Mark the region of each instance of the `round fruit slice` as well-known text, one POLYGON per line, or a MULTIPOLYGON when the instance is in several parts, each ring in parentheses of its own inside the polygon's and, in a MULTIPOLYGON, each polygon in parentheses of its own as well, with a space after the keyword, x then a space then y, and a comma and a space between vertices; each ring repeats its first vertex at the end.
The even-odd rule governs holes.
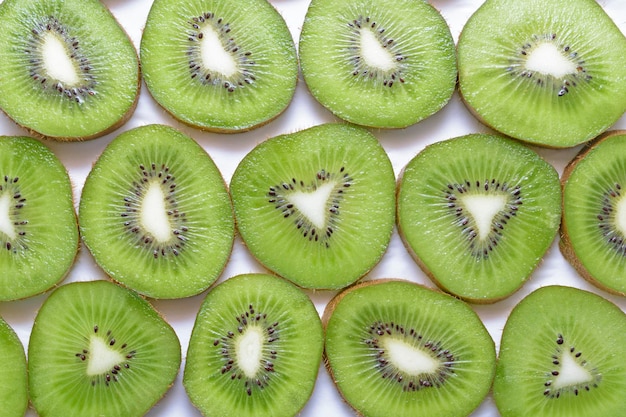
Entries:
POLYGON ((46 146, 34 139, 27 137, 0 137, 0 300, 4 301, 29 297, 45 291, 62 280, 73 265, 79 246, 79 237, 73 200, 73 191, 67 171, 59 160, 46 146))
POLYGON ((211 158, 194 140, 172 128, 161 125, 148 125, 125 132, 112 141, 99 158, 85 181, 79 208, 79 223, 84 241, 98 263, 111 278, 145 295, 156 298, 180 298, 198 294, 210 286, 221 273, 230 255, 234 238, 234 221, 231 202, 223 178, 211 158))
POLYGON ((269 269, 303 287, 312 288, 342 288, 355 281, 368 272, 382 257, 390 241, 395 219, 394 172, 389 158, 374 136, 363 129, 343 124, 324 124, 294 133, 274 137, 260 144, 242 159, 233 176, 230 187, 239 231, 250 252, 269 269))
POLYGON ((132 417, 144 415, 167 391, 177 374, 181 361, 180 343, 174 331, 145 300, 133 292, 108 281, 69 283, 56 289, 43 304, 35 320, 28 348, 31 400, 39 415, 51 417, 118 416, 132 417))
POLYGON ((267 415, 278 417, 295 416, 308 400, 313 390, 322 355, 323 345, 323 332, 319 316, 311 300, 294 285, 278 277, 261 274, 250 274, 230 278, 211 290, 200 308, 190 340, 183 381, 185 388, 193 403, 207 416, 234 416, 241 417, 267 415))
POLYGON ((0 106, 15 122, 41 135, 61 140, 88 139, 103 135, 124 123, 134 109, 138 95, 140 75, 137 53, 129 38, 108 10, 98 0, 5 0, 0 10, 0 106))
POLYGON ((473 134, 433 144, 427 147, 406 166, 398 185, 398 227, 405 244, 420 266, 442 289, 469 301, 481 303, 493 302, 508 296, 520 287, 530 275, 552 243, 558 230, 561 212, 561 190, 557 171, 534 151, 515 141, 487 134, 473 134))
POLYGON ((142 37, 140 49, 142 68, 147 86, 155 100, 176 118, 190 125, 207 130, 228 133, 248 130, 266 123, 278 116, 289 104, 295 91, 298 69, 295 46, 289 30, 282 17, 267 0, 154 0, 142 37))
POLYGON ((394 280, 381 280, 361 283, 338 294, 327 306, 322 320, 326 323, 325 362, 344 399, 361 415, 369 417, 396 416, 436 416, 460 417, 469 415, 483 400, 489 391, 494 376, 496 356, 494 342, 478 317, 467 304, 450 296, 406 281, 394 280))
POLYGON ((435 113, 448 102, 456 86, 457 73, 455 45, 447 23, 435 8, 425 1, 403 0, 353 0, 347 1, 325 0, 313 0, 308 8, 299 41, 299 55, 304 79, 314 97, 338 117, 356 124, 385 128, 399 128, 411 125, 435 113))
POLYGON ((502 417, 567 417, 622 416, 626 401, 626 370, 623 359, 626 354, 626 316, 619 308, 602 297, 579 289, 556 286, 548 286, 535 291, 522 300, 511 312, 503 331, 499 357, 494 385, 494 398, 502 417))
POLYGON ((0 370, 0 411, 0 417, 24 417, 28 406, 28 394, 27 371, 26 359, 23 345, 11 327, 0 317, 0 356, 3 362, 3 366, 0 370))
POLYGON ((486 124, 507 135, 539 145, 558 148, 574 146, 594 138, 620 118, 626 109, 626 67, 622 59, 626 54, 626 38, 596 0, 528 0, 517 2, 506 0, 487 0, 468 20, 459 38, 458 45, 459 87, 466 104, 486 124))
POLYGON ((606 134, 583 149, 566 167, 562 176, 563 190, 563 216, 560 245, 561 252, 583 277, 604 290, 626 296, 626 279, 623 274, 626 267, 626 208, 623 187, 626 187, 626 131, 614 131, 606 134))

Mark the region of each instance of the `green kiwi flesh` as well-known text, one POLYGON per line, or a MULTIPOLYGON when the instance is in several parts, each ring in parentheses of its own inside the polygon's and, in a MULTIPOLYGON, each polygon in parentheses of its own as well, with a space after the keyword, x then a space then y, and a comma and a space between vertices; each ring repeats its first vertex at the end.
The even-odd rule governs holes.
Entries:
POLYGON ((528 0, 521 2, 506 0, 487 0, 468 20, 458 40, 459 86, 461 94, 470 108, 484 123, 509 136, 539 145, 557 148, 570 147, 590 140, 607 129, 620 118, 626 109, 626 67, 622 59, 626 54, 626 38, 596 0, 560 0, 556 1, 528 0))
POLYGON ((6 136, 0 139, 0 300, 4 301, 25 298, 44 292, 62 280, 73 265, 79 248, 79 237, 73 200, 73 191, 67 171, 55 154, 37 140, 28 137, 6 136))
POLYGON ((435 8, 425 1, 403 0, 351 0, 347 1, 313 0, 309 5, 299 40, 299 55, 304 79, 312 95, 324 106, 337 116, 352 123, 380 128, 402 128, 413 124, 437 112, 448 102, 456 86, 457 73, 455 45, 447 23, 435 8))
POLYGON ((563 189, 563 217, 561 231, 560 249, 564 256, 583 277, 604 290, 626 296, 626 280, 623 272, 626 265, 626 228, 623 220, 626 215, 624 203, 624 189, 626 182, 626 131, 611 131, 584 147, 565 169, 562 177, 563 189))
POLYGON ((0 8, 0 108, 18 124, 39 135, 60 140, 88 139, 103 135, 123 124, 135 108, 139 90, 139 65, 136 51, 127 35, 112 15, 99 0, 5 0, 0 8))
POLYGON ((220 172, 208 154, 193 139, 174 129, 163 125, 147 125, 130 130, 120 135, 109 144, 95 163, 85 182, 79 208, 79 222, 83 240, 97 262, 111 278, 145 295, 155 298, 180 298, 198 294, 210 286, 222 272, 231 253, 234 237, 234 219, 229 195, 220 172))
POLYGON ((626 369, 623 361, 626 343, 626 316, 619 308, 607 300, 595 294, 575 288, 558 286, 548 286, 539 289, 527 296, 512 311, 503 330, 493 391, 496 404, 502 417, 593 417, 597 416, 612 417, 623 416, 626 399, 626 369))
POLYGON ((514 140, 487 134, 472 134, 429 145, 407 164, 398 183, 398 228, 405 245, 423 270, 443 289, 468 301, 479 303, 493 302, 508 296, 520 287, 531 274, 553 242, 559 228, 561 212, 561 189, 557 171, 533 150, 514 140))
POLYGON ((109 281, 75 282, 58 287, 46 300, 37 314, 30 338, 28 353, 29 384, 32 402, 39 415, 51 417, 118 416, 131 417, 144 415, 168 390, 177 374, 181 363, 180 343, 174 331, 148 302, 135 293, 109 281))
POLYGON ((0 318, 0 356, 4 364, 0 369, 0 413, 0 417, 24 417, 28 406, 28 390, 26 358, 23 345, 14 331, 4 319, 0 318))
POLYGON ((201 129, 226 133, 245 131, 269 122, 283 112, 292 99, 297 81, 298 67, 294 42, 283 18, 267 0, 155 0, 151 7, 141 41, 140 52, 144 78, 150 92, 157 102, 180 121, 201 129))
POLYGON ((407 281, 393 280, 376 280, 360 283, 341 292, 327 306, 322 319, 325 324, 325 362, 334 381, 345 400, 361 415, 368 417, 396 416, 400 417, 434 415, 452 417, 467 416, 483 401, 490 389, 494 375, 496 356, 494 342, 479 318, 466 303, 450 296, 407 281))
POLYGON ((303 287, 310 288, 342 288, 355 281, 368 272, 382 257, 390 241, 395 219, 394 172, 389 158, 375 137, 364 129, 349 125, 331 123, 320 125, 290 134, 280 135, 262 142, 243 158, 232 177, 230 187, 239 232, 251 253, 267 268, 303 287))
POLYGON ((315 307, 307 295, 290 282, 274 276, 262 274, 247 274, 230 278, 210 290, 201 307, 195 322, 189 345, 183 381, 184 386, 192 402, 205 416, 235 417, 270 416, 279 417, 295 416, 308 400, 313 390, 322 357, 323 343, 323 332, 321 322, 315 307))

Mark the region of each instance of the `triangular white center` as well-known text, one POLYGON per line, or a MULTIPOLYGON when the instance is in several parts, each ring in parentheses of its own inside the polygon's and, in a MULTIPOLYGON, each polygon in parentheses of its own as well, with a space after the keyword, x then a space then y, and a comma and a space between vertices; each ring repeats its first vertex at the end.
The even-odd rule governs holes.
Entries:
POLYGON ((166 212, 165 197, 162 189, 160 183, 153 181, 149 186, 142 200, 140 219, 142 227, 153 236, 157 241, 162 242, 168 241, 172 235, 171 226, 166 212))
POLYGON ((616 205, 615 216, 615 220, 618 230, 625 234, 626 234, 626 198, 621 197, 616 205))
POLYGON ((551 42, 544 42, 537 46, 529 54, 525 66, 526 69, 534 72, 538 72, 546 75, 550 75, 558 79, 570 74, 575 74, 577 71, 577 65, 569 59, 551 42))
POLYGON ((384 346, 390 361, 395 367, 409 375, 419 375, 429 373, 435 373, 440 366, 440 362, 429 354, 400 340, 388 337, 384 339, 384 346))
POLYGON ((232 55, 224 49, 224 46, 221 41, 218 34, 211 25, 206 25, 203 29, 200 47, 202 63, 207 69, 221 74, 225 77, 229 77, 233 75, 237 72, 237 65, 232 55))
POLYGON ((47 33, 43 39, 42 50, 43 63, 47 72, 51 78, 55 79, 66 85, 70 86, 77 85, 80 81, 79 75, 76 67, 72 60, 69 56, 67 48, 61 39, 56 35, 52 33, 47 33))
POLYGON ((319 229, 323 229, 326 223, 326 218, 328 210, 326 209, 328 200, 334 187, 334 184, 329 182, 318 186, 315 191, 308 192, 296 191, 290 194, 286 197, 313 225, 319 229))
POLYGON ((465 207, 468 210, 476 225, 478 236, 481 240, 488 236, 493 224, 493 220, 496 215, 505 208, 507 200, 505 195, 465 195, 462 200, 465 207))
POLYGON ((237 340, 236 353, 237 363, 247 377, 254 378, 260 366, 263 350, 263 345, 264 335, 262 330, 257 327, 249 327, 243 335, 237 340))
POLYGON ((16 236, 16 232, 12 221, 10 217, 11 200, 11 196, 6 193, 0 196, 0 231, 7 235, 10 239, 14 239, 16 236))
POLYGON ((360 33, 360 46, 361 54, 365 63, 370 67, 377 68, 383 71, 388 71, 394 68, 396 62, 389 50, 385 49, 375 35, 368 29, 364 28, 360 33))
POLYGON ((97 336, 92 336, 90 341, 87 374, 90 376, 94 376, 104 374, 110 371, 115 365, 119 365, 125 361, 125 356, 117 350, 110 347, 106 341, 97 336))
POLYGON ((565 351, 560 361, 561 366, 559 370, 559 373, 552 382, 552 386, 556 389, 585 383, 593 380, 593 375, 576 361, 571 355, 570 351, 565 351))

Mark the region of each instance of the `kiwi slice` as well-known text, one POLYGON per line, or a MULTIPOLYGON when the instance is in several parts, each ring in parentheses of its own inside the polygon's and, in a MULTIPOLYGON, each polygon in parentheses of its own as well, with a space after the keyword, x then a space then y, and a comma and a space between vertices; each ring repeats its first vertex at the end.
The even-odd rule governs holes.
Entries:
POLYGON ((312 0, 308 8, 299 41, 299 54, 303 77, 313 96, 338 117, 356 124, 384 128, 402 128, 413 124, 437 112, 450 100, 456 85, 457 73, 455 45, 447 23, 435 8, 426 1, 404 0, 312 0))
POLYGON ((0 317, 0 356, 3 362, 3 366, 0 370, 0 417, 24 417, 28 406, 28 394, 27 367, 24 349, 22 344, 15 332, 5 320, 0 317))
POLYGON ((429 145, 406 165, 398 183, 398 228, 405 245, 421 267, 442 289, 469 301, 480 303, 493 302, 508 296, 520 287, 530 275, 554 240, 560 223, 561 207, 561 190, 557 171, 533 150, 513 140, 486 134, 471 134, 429 145))
POLYGON ((467 416, 483 401, 490 389, 495 371, 496 356, 494 343, 480 319, 466 303, 450 296, 407 281, 395 280, 375 280, 361 283, 341 292, 329 302, 323 316, 326 331, 325 348, 326 365, 342 396, 359 414, 367 417, 398 416, 439 416, 456 417, 467 416))
POLYGON ((626 295, 626 280, 623 272, 626 267, 626 211, 623 187, 626 186, 626 131, 611 131, 584 147, 566 167, 562 175, 563 193, 563 215, 561 231, 560 249, 564 256, 584 278, 603 289, 621 295, 626 295))
POLYGON ((85 182, 79 208, 79 223, 83 239, 96 261, 111 278, 145 295, 155 298, 180 298, 198 294, 210 286, 222 272, 230 255, 234 238, 234 219, 229 195, 223 178, 209 155, 193 139, 174 129, 163 125, 148 125, 130 130, 120 135, 110 143, 97 160, 85 182))
POLYGON ((28 297, 44 292, 62 280, 73 265, 79 246, 79 237, 73 200, 73 191, 67 171, 55 154, 40 142, 30 137, 12 136, 0 137, 0 301, 14 300, 28 297))
POLYGON ((190 340, 183 381, 184 386, 193 404, 206 416, 270 416, 279 417, 295 416, 308 400, 313 390, 322 356, 323 344, 323 329, 317 312, 309 297, 292 284, 278 277, 262 274, 247 274, 230 278, 212 289, 205 299, 197 316, 190 340))
POLYGON ((320 125, 293 133, 277 136, 261 143, 242 159, 233 175, 230 186, 239 232, 251 253, 266 267, 302 287, 327 289, 345 287, 365 274, 380 260, 389 244, 395 220, 394 172, 389 158, 375 137, 364 129, 349 125, 331 123, 320 125))
POLYGON ((134 110, 139 92, 139 67, 137 53, 128 36, 105 6, 99 0, 5 0, 0 8, 0 108, 18 124, 40 135, 61 140, 90 139, 110 132, 125 122, 134 110))
POLYGON ((557 0, 548 2, 541 0, 486 0, 469 19, 463 29, 458 42, 459 87, 466 104, 485 124, 507 135, 539 145, 557 148, 569 147, 588 141, 607 129, 620 118, 626 109, 626 67, 622 59, 626 54, 626 38, 596 0, 557 0))
POLYGON ((155 100, 178 120, 198 128, 227 133, 245 131, 269 122, 280 114, 289 104, 295 91, 298 69, 295 46, 288 28, 282 17, 267 0, 155 0, 151 7, 141 41, 140 52, 144 78, 148 88, 155 100))
POLYGON ((595 294, 575 288, 560 286, 548 286, 536 290, 525 298, 512 310, 503 331, 493 391, 496 405, 503 417, 568 417, 623 416, 626 399, 626 369, 623 359, 626 352, 626 316, 616 305, 595 294))
POLYGON ((181 350, 179 341, 174 331, 150 304, 134 292, 107 281, 75 282, 58 287, 43 304, 36 317, 30 338, 28 353, 29 384, 32 402, 39 415, 51 417, 116 416, 125 417, 142 416, 166 393, 177 374, 181 363, 181 350))

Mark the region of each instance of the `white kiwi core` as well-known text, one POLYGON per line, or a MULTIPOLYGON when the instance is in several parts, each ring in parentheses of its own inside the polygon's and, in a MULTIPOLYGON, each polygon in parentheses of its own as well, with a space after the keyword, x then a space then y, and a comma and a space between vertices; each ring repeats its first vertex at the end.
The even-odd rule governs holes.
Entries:
POLYGON ((327 217, 327 211, 326 209, 329 198, 335 185, 334 183, 330 182, 318 186, 314 191, 308 192, 297 191, 289 195, 287 199, 314 225, 319 229, 323 229, 325 225, 327 217))
POLYGON ((201 32, 202 36, 200 46, 200 51, 202 62, 205 68, 211 71, 219 73, 226 77, 230 77, 236 74, 238 69, 234 58, 230 53, 226 51, 222 43, 218 34, 211 25, 206 25, 201 32))
POLYGON ((439 361, 421 349, 417 348, 398 339, 387 337, 382 344, 391 364, 406 374, 415 376, 425 374, 435 373, 441 365, 439 361))
POLYGON ((494 217, 501 211, 505 209, 507 200, 505 195, 465 195, 462 200, 465 207, 475 222, 479 239, 483 240, 488 237, 492 227, 494 217))
POLYGON ((565 351, 561 358, 560 362, 561 366, 558 374, 552 382, 552 386, 556 389, 572 386, 593 381, 593 375, 576 361, 572 356, 570 352, 565 351))
POLYGON ((569 59, 551 42, 543 42, 530 51, 529 51, 525 66, 527 70, 551 76, 559 79, 571 74, 577 73, 577 65, 569 59))
POLYGON ((249 327, 239 338, 236 343, 236 357, 238 365, 245 375, 249 378, 254 378, 260 366, 263 350, 264 332, 260 327, 249 327))
POLYGON ((360 31, 360 45, 361 55, 366 64, 371 67, 377 68, 383 71, 388 71, 395 68, 396 62, 389 50, 385 49, 375 35, 368 29, 365 28, 360 31))
POLYGON ((149 186, 143 198, 140 210, 141 216, 140 215, 141 226, 159 242, 166 242, 171 238, 172 232, 171 225, 168 219, 165 203, 165 196, 159 182, 153 181, 149 186))
POLYGON ((59 81, 66 86, 72 86, 80 83, 80 77, 74 62, 70 57, 66 46, 62 40, 55 34, 48 32, 44 36, 41 48, 44 68, 50 77, 59 81))
POLYGON ((620 232, 626 235, 626 198, 621 197, 616 205, 615 222, 616 226, 620 232))
POLYGON ((0 196, 0 232, 2 232, 12 239, 16 238, 16 232, 12 221, 10 217, 11 197, 6 193, 0 196))
POLYGON ((103 374, 110 371, 114 366, 124 362, 125 360, 125 356, 115 349, 113 349, 101 338, 97 336, 92 336, 90 341, 87 371, 87 376, 94 376, 103 374))

